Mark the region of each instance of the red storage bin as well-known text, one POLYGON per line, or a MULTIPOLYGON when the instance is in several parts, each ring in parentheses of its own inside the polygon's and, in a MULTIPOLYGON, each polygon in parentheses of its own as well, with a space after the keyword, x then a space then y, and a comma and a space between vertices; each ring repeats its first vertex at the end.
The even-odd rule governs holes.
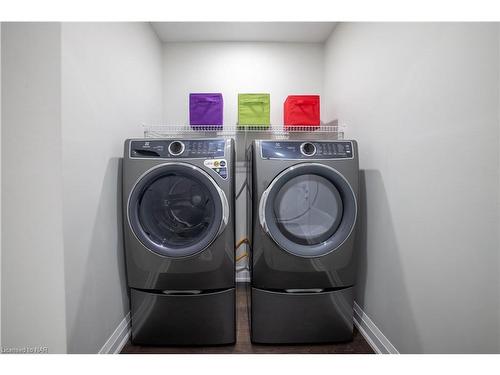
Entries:
POLYGON ((319 127, 320 123, 320 95, 292 95, 287 97, 284 104, 284 120, 285 128, 288 128, 296 126, 319 127))

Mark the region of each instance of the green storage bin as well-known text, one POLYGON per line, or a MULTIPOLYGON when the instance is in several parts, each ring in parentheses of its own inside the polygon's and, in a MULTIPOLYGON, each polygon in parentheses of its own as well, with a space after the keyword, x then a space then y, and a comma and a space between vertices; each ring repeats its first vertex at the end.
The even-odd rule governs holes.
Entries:
POLYGON ((238 94, 238 125, 242 126, 249 125, 265 125, 267 128, 270 124, 270 94, 264 94, 238 94))

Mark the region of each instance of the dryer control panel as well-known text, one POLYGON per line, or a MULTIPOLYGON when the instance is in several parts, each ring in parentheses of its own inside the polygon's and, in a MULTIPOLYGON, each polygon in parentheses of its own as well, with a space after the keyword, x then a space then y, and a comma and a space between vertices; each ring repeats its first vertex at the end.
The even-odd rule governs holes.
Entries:
POLYGON ((353 144, 349 141, 261 141, 261 157, 265 159, 309 160, 314 159, 324 160, 325 159, 349 159, 353 158, 353 144))
POLYGON ((184 158, 197 159, 224 158, 224 151, 225 141, 217 139, 211 140, 201 139, 203 140, 134 140, 130 141, 130 158, 164 158, 168 159, 177 158, 184 158))

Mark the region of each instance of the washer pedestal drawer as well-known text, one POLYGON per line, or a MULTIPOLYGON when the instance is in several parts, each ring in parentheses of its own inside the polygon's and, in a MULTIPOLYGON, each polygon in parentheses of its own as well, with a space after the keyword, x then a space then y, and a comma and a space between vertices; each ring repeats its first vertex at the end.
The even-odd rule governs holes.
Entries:
POLYGON ((195 295, 169 295, 161 293, 150 293, 143 291, 131 289, 132 337, 132 343, 140 345, 212 345, 233 344, 235 340, 235 288, 211 293, 203 293, 195 295))
POLYGON ((346 341, 352 340, 353 330, 353 287, 328 292, 310 293, 293 293, 277 292, 253 288, 251 292, 251 338, 253 343, 273 344, 320 343, 346 341))

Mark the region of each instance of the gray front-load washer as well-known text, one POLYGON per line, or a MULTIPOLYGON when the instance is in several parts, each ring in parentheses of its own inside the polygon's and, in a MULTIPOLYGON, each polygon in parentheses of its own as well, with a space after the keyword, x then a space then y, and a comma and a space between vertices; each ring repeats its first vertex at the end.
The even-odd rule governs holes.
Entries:
POLYGON ((353 330, 353 288, 355 280, 355 266, 354 237, 358 212, 358 176, 359 172, 357 143, 353 140, 331 141, 292 141, 256 140, 249 151, 252 198, 251 324, 251 341, 258 343, 305 343, 343 341, 351 339, 353 330))
POLYGON ((132 343, 146 345, 197 345, 230 344, 235 342, 235 276, 234 253, 234 141, 230 139, 130 139, 125 142, 123 169, 123 202, 124 236, 128 286, 130 290, 132 321, 132 343))

